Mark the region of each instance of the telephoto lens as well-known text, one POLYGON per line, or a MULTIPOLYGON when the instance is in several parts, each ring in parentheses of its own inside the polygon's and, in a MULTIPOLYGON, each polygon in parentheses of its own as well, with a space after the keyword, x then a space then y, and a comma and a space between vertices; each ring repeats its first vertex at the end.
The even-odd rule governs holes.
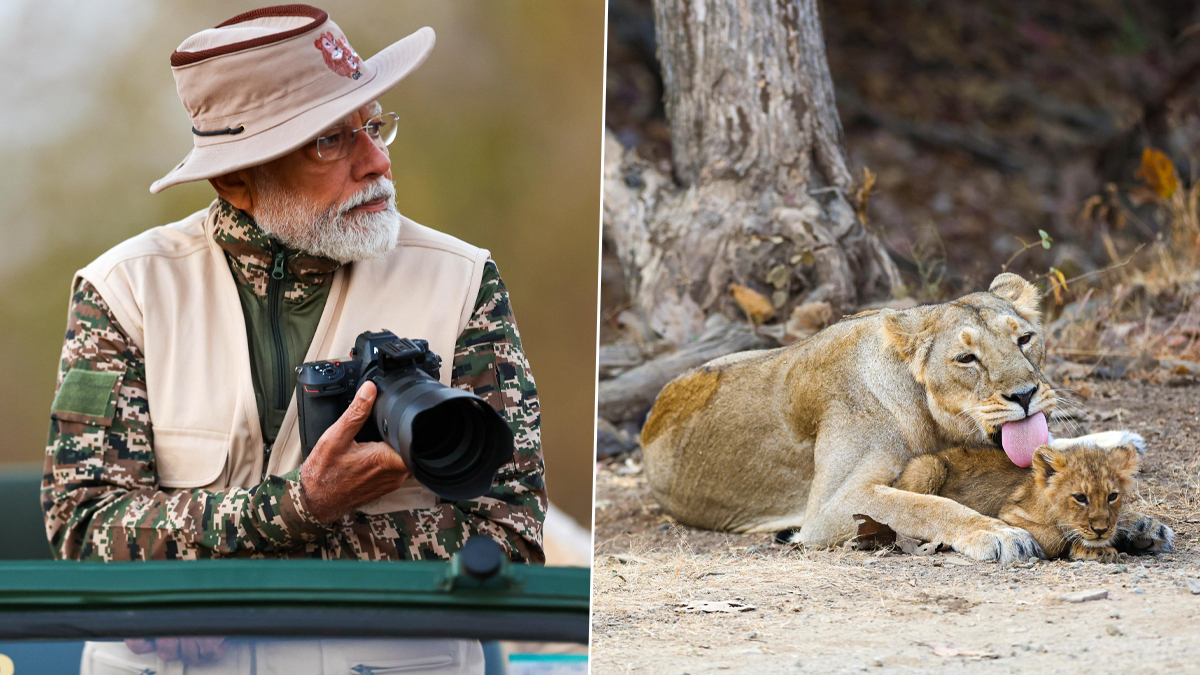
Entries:
MULTIPOLYGON (((500 415, 483 400, 467 391, 445 386, 420 368, 391 370, 385 373, 381 367, 378 374, 371 378, 379 388, 371 416, 382 438, 395 448, 418 481, 444 498, 454 500, 475 498, 487 492, 498 468, 511 459, 513 451, 511 431, 500 415)), ((385 351, 397 343, 390 343, 380 348, 381 361, 386 361, 385 351)))
POLYGON ((391 331, 366 332, 359 335, 349 359, 305 363, 298 369, 297 392, 302 447, 305 458, 325 430, 343 414, 360 385, 368 379, 376 384, 377 392, 371 416, 355 439, 361 442, 384 440, 398 452, 416 480, 446 500, 475 499, 491 489, 497 470, 513 457, 513 434, 501 415, 479 397, 467 391, 445 386, 438 379, 441 361, 424 340, 397 338, 391 331))

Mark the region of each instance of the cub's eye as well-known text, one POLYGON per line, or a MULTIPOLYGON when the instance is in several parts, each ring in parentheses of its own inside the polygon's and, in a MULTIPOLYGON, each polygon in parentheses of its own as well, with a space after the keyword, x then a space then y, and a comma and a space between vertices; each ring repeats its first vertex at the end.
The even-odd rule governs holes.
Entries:
POLYGON ((1079 504, 1084 505, 1088 505, 1088 500, 1087 496, 1081 493, 1077 493, 1072 495, 1072 496, 1079 504))
POLYGON ((1032 333, 1027 333, 1020 336, 1017 341, 1018 345, 1022 346, 1028 344, 1031 340, 1034 334, 1032 333))
POLYGON ((1108 502, 1113 502, 1117 500, 1119 496, 1119 492, 1113 492, 1108 495, 1108 502))
POLYGON ((977 361, 976 356, 972 353, 967 353, 959 356, 955 359, 958 363, 967 364, 977 361))

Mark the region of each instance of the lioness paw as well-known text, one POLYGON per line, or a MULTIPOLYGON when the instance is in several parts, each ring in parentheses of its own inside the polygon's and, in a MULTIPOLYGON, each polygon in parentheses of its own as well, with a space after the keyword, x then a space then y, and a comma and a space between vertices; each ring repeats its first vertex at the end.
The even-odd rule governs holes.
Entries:
POLYGON ((1117 535, 1114 539, 1113 545, 1120 551, 1136 554, 1143 553, 1162 553, 1172 551, 1175 534, 1172 529, 1154 518, 1138 514, 1129 514, 1133 517, 1130 523, 1119 525, 1117 535))
POLYGON ((998 524, 989 528, 973 530, 951 544, 955 550, 977 560, 994 560, 1002 562, 1012 562, 1045 557, 1041 548, 1032 535, 1026 530, 1002 524, 998 524))
POLYGON ((1064 449, 1079 443, 1087 443, 1103 449, 1111 449, 1132 444, 1140 455, 1145 453, 1145 441, 1141 435, 1127 430, 1116 430, 1091 434, 1074 438, 1055 438, 1048 444, 1055 449, 1064 449))

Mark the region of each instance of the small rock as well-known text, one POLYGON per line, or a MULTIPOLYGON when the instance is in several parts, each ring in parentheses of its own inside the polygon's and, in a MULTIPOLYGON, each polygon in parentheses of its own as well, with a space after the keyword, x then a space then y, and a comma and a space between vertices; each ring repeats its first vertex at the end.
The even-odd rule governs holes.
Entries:
POLYGON ((1185 582, 1189 591, 1194 595, 1200 595, 1200 579, 1187 577, 1189 578, 1185 578, 1185 582))
POLYGON ((1061 597, 1064 602, 1079 603, 1108 598, 1108 591, 1101 589, 1091 589, 1067 594, 1061 597))
POLYGON ((1132 590, 1134 594, 1143 594, 1145 593, 1144 589, 1140 588, 1136 588, 1132 590))
POLYGON ((1122 631, 1115 625, 1109 625, 1106 629, 1107 634, 1111 636, 1118 636, 1123 635, 1122 631))

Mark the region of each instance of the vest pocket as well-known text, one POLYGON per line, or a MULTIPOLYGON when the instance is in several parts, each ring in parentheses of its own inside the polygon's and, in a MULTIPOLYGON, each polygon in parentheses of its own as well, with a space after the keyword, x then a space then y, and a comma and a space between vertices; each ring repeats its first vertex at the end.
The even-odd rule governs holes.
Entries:
POLYGON ((153 427, 153 448, 155 459, 155 468, 159 485, 166 488, 197 488, 207 486, 220 478, 225 469, 229 453, 229 434, 214 431, 153 427))

